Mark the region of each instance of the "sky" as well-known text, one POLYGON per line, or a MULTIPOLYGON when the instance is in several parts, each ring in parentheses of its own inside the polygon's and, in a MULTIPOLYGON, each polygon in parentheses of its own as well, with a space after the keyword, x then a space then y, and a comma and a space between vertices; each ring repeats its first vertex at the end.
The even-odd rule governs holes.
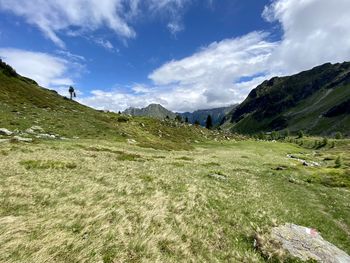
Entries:
POLYGON ((121 111, 129 107, 144 107, 151 103, 158 103, 173 111, 182 112, 226 106, 242 102, 250 91, 266 79, 276 76, 290 75, 327 62, 336 63, 350 60, 350 0, 121 0, 0 0, 0 58, 15 68, 18 73, 36 80, 41 86, 55 90, 66 97, 70 84, 76 88, 78 101, 97 109, 121 111))

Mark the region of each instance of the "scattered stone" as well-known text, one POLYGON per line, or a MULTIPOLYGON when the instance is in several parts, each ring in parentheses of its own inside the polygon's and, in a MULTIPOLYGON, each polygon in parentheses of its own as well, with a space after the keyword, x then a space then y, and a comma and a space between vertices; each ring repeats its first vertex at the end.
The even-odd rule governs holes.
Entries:
POLYGON ((210 174, 209 176, 214 178, 217 179, 221 180, 225 180, 228 178, 226 176, 218 174, 210 174))
POLYGON ((145 124, 144 123, 140 123, 141 126, 144 127, 145 127, 145 124))
POLYGON ((44 129, 42 127, 38 126, 32 126, 31 129, 35 131, 42 132, 44 132, 44 129))
POLYGON ((319 233, 315 229, 311 229, 306 227, 300 226, 293 224, 285 224, 285 225, 276 227, 272 229, 271 234, 271 238, 281 243, 283 249, 289 252, 293 256, 298 258, 304 261, 309 260, 315 260, 319 262, 330 263, 343 263, 350 262, 350 256, 329 242, 323 239, 319 233))
POLYGON ((35 137, 37 138, 44 139, 56 139, 56 136, 55 135, 45 134, 39 134, 35 137))
POLYGON ((43 133, 44 131, 44 129, 42 127, 38 126, 33 126, 25 130, 26 133, 34 135, 35 134, 39 132, 43 133))
POLYGON ((284 166, 279 166, 274 169, 278 171, 286 170, 288 169, 284 166))
POLYGON ((5 128, 0 128, 0 135, 3 135, 10 136, 14 133, 13 132, 5 128))
POLYGON ((320 166, 320 164, 316 162, 312 161, 306 162, 308 161, 299 158, 289 154, 288 153, 287 157, 293 159, 294 159, 300 162, 305 166, 309 166, 312 167, 316 166, 320 166))
POLYGON ((136 140, 132 139, 127 139, 127 143, 131 144, 135 144, 138 142, 136 140))
POLYGON ((12 139, 12 140, 20 142, 31 142, 34 140, 31 138, 26 138, 18 136, 14 136, 12 139))
POLYGON ((27 134, 32 134, 30 135, 36 134, 34 130, 30 128, 26 129, 25 132, 27 134))

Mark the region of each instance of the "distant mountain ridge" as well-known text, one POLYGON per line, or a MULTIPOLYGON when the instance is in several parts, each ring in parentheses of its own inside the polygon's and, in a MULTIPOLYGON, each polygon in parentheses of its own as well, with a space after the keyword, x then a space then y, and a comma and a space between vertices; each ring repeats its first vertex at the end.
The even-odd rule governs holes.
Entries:
POLYGON ((190 123, 194 123, 197 121, 201 124, 199 125, 205 126, 208 115, 211 115, 213 124, 215 126, 220 125, 223 120, 228 113, 238 106, 238 104, 235 104, 235 105, 224 107, 209 109, 198 110, 191 113, 189 112, 182 113, 180 114, 183 119, 187 117, 190 123))
POLYGON ((181 116, 183 121, 188 117, 188 122, 193 124, 197 121, 203 126, 205 126, 208 115, 211 115, 213 124, 214 126, 219 125, 221 121, 225 118, 226 114, 233 110, 238 105, 233 105, 228 107, 224 107, 211 109, 198 110, 191 113, 190 112, 180 113, 175 113, 167 109, 159 104, 151 104, 144 108, 135 108, 131 107, 122 112, 125 114, 135 116, 143 116, 150 117, 158 119, 165 119, 167 116, 171 119, 175 119, 177 115, 181 116))
POLYGON ((158 119, 164 119, 167 117, 172 118, 170 119, 175 119, 176 115, 176 114, 166 109, 166 108, 159 104, 151 104, 144 108, 134 108, 132 107, 127 109, 122 113, 134 116, 143 116, 150 117, 158 119))
POLYGON ((275 77, 269 80, 264 81, 261 85, 251 91, 247 98, 236 108, 229 113, 227 117, 228 121, 225 123, 225 127, 229 127, 236 132, 253 134, 262 131, 282 130, 288 129, 292 132, 303 130, 310 134, 321 135, 328 135, 338 131, 350 135, 350 112, 349 108, 350 102, 350 62, 334 64, 328 63, 300 73, 292 76, 280 77, 275 77))

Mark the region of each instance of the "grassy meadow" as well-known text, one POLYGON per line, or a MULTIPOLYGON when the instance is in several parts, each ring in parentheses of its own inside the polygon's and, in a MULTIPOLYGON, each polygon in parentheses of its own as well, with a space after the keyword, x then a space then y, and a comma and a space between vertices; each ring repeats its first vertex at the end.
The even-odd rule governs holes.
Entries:
MULTIPOLYGON (((0 143, 0 262, 267 262, 269 255, 263 255, 254 249, 253 242, 255 233, 267 231, 274 226, 288 222, 316 228, 324 238, 350 254, 350 162, 349 158, 350 144, 348 140, 337 141, 334 147, 324 147, 317 149, 284 142, 269 142, 249 140, 218 142, 197 142, 187 149, 174 151, 127 144, 121 141, 80 139, 61 141, 36 141, 32 143, 0 143), (318 162, 321 166, 307 167, 295 159, 287 158, 287 153, 305 160, 318 162), (341 156, 341 165, 334 164, 337 156, 341 156)), ((280 260, 276 254, 270 261, 280 260)))

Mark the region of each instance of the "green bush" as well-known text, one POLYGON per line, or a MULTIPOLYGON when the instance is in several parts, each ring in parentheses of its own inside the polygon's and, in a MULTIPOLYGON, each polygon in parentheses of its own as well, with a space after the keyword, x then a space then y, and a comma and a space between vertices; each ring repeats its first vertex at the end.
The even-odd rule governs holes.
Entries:
POLYGON ((343 137, 342 133, 338 132, 335 134, 335 139, 339 139, 338 140, 343 138, 343 137))
POLYGON ((130 119, 126 116, 120 116, 117 118, 117 122, 128 122, 129 120, 130 119))
POLYGON ((322 142, 322 145, 325 146, 328 144, 328 139, 326 138, 324 138, 322 142))
POLYGON ((342 156, 338 156, 336 160, 335 161, 335 167, 337 167, 337 168, 342 166, 343 162, 342 158, 340 157, 342 156))
POLYGON ((271 139, 274 140, 278 140, 280 137, 280 133, 277 131, 273 131, 271 134, 271 139))
POLYGON ((304 137, 304 133, 301 129, 298 133, 298 138, 303 138, 304 137))

